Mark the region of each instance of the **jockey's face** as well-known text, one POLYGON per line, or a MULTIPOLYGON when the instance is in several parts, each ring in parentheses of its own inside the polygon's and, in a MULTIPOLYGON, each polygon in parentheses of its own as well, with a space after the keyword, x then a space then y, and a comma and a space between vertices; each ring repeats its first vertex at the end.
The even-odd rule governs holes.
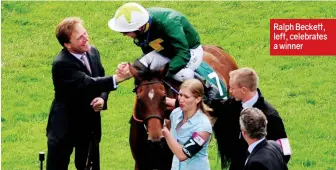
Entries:
POLYGON ((134 38, 133 39, 137 37, 137 36, 135 32, 123 32, 121 33, 125 36, 129 36, 130 38, 134 38))

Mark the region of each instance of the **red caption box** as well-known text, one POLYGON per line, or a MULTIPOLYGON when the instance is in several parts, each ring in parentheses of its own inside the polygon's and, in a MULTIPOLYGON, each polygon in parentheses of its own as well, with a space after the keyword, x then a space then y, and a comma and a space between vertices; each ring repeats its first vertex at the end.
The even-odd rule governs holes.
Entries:
POLYGON ((336 19, 270 19, 270 55, 275 55, 279 56, 284 55, 308 55, 329 56, 336 55, 336 19))

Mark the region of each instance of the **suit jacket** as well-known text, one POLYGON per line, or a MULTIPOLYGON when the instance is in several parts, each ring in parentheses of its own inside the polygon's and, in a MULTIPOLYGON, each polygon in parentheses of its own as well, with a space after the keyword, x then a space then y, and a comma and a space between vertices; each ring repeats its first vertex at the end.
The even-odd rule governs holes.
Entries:
POLYGON ((252 152, 248 158, 248 159, 244 168, 244 170, 288 170, 287 164, 286 163, 283 158, 283 154, 282 150, 279 145, 276 142, 272 141, 262 140, 252 151, 252 152))
POLYGON ((90 104, 93 99, 97 97, 102 97, 105 102, 103 109, 107 109, 107 102, 109 91, 115 90, 113 77, 111 76, 104 77, 105 73, 100 60, 100 56, 98 50, 94 47, 91 48, 87 54, 88 61, 90 65, 92 74, 89 72, 83 63, 64 48, 56 57, 52 65, 52 76, 55 94, 51 107, 46 131, 49 139, 59 140, 68 139, 76 137, 76 139, 86 137, 93 132, 94 132, 97 141, 100 141, 101 133, 101 122, 100 113, 95 112, 90 104))
MULTIPOLYGON (((221 99, 216 99, 211 102, 210 106, 215 111, 211 113, 212 116, 217 117, 217 120, 213 127, 215 136, 217 140, 218 150, 220 154, 222 166, 225 167, 231 162, 230 167, 231 170, 242 170, 244 166, 247 155, 247 151, 248 145, 242 136, 239 123, 240 112, 242 111, 242 105, 241 101, 237 101, 233 98, 229 98, 229 99, 225 101, 221 99)), ((281 118, 278 113, 271 104, 266 101, 262 95, 259 89, 258 90, 259 98, 253 107, 255 107, 263 111, 268 120, 267 129, 267 134, 266 139, 271 140, 276 140, 282 138, 288 138, 281 118)), ((289 156, 285 158, 288 163, 289 156)))

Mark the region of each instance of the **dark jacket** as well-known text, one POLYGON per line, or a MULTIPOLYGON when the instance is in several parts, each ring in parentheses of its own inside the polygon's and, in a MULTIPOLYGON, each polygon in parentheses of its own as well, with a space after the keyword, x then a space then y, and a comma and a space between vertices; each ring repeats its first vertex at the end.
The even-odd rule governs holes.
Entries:
POLYGON ((263 140, 254 148, 248 159, 244 168, 244 170, 288 170, 288 168, 286 162, 284 161, 282 149, 280 147, 276 142, 272 141, 263 140))
POLYGON ((197 48, 200 44, 200 37, 195 28, 191 24, 185 16, 178 12, 171 9, 165 8, 147 8, 151 19, 150 24, 149 30, 143 35, 137 38, 142 43, 146 41, 148 42, 141 46, 143 53, 146 54, 154 50, 164 56, 170 58, 168 76, 171 76, 175 74, 187 65, 191 57, 190 53, 190 49, 197 48))
MULTIPOLYGON (((231 162, 230 169, 233 170, 242 170, 244 166, 247 155, 247 151, 248 145, 242 136, 239 123, 240 112, 242 111, 242 105, 241 101, 237 101, 233 98, 229 98, 229 99, 225 101, 221 99, 216 99, 211 102, 210 107, 214 109, 214 112, 211 113, 212 116, 217 117, 217 120, 213 127, 215 136, 217 140, 218 148, 221 158, 221 162, 223 167, 227 167, 230 161, 231 162)), ((255 107, 263 111, 266 116, 268 121, 267 128, 267 134, 266 139, 271 140, 276 140, 282 138, 287 138, 287 136, 284 125, 281 118, 278 113, 271 104, 266 101, 258 89, 259 98, 253 107, 255 107)), ((290 157, 289 156, 285 157, 287 163, 290 157)))
POLYGON ((87 70, 84 64, 68 51, 64 49, 57 55, 52 65, 52 76, 55 94, 51 107, 46 131, 48 139, 60 140, 67 139, 70 137, 76 137, 85 136, 94 131, 98 141, 100 141, 101 133, 101 124, 100 113, 95 112, 90 104, 93 99, 97 97, 101 97, 106 101, 103 110, 107 108, 107 102, 109 91, 114 90, 114 86, 113 77, 111 76, 104 77, 104 70, 101 63, 99 53, 97 49, 92 46, 90 50, 87 54, 87 57, 90 65, 92 74, 87 70))

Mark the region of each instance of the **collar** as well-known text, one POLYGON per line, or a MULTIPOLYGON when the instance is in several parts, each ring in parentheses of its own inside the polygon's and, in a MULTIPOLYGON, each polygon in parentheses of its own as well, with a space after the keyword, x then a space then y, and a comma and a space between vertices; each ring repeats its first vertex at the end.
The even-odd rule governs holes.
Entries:
POLYGON ((86 55, 85 51, 84 53, 80 54, 71 53, 71 54, 81 61, 81 57, 84 55, 86 55))
POLYGON ((263 137, 263 138, 255 142, 250 145, 249 144, 248 150, 250 154, 251 154, 253 150, 258 144, 264 140, 265 140, 265 137, 263 137))
MULTIPOLYGON (((194 114, 186 121, 192 124, 197 124, 198 123, 197 118, 199 114, 203 114, 201 110, 199 109, 198 109, 195 114, 194 114)), ((182 110, 181 113, 178 118, 180 122, 182 119, 183 121, 183 115, 184 117, 183 112, 182 110)))
POLYGON ((152 24, 152 20, 150 16, 149 19, 145 26, 143 33, 141 33, 138 31, 136 31, 137 37, 133 39, 133 43, 140 47, 146 47, 149 43, 150 32, 152 24), (141 35, 142 34, 144 35, 141 35))
POLYGON ((150 24, 148 21, 145 26, 144 32, 147 32, 149 30, 150 24))
POLYGON ((254 96, 252 98, 245 102, 242 102, 242 105, 243 109, 249 108, 253 107, 253 106, 257 101, 259 97, 259 95, 257 91, 256 91, 254 96))

